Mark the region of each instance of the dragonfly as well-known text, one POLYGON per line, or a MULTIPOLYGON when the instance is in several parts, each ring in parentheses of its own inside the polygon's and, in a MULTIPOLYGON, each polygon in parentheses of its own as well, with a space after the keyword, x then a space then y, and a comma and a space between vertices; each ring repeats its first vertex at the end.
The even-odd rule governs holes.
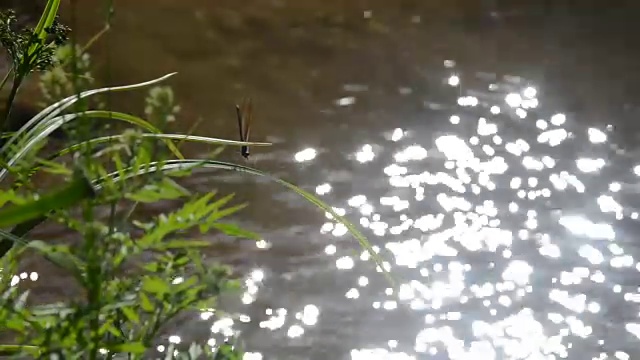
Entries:
MULTIPOLYGON (((252 103, 250 98, 245 98, 241 105, 236 105, 236 111, 240 137, 240 141, 245 142, 249 142, 250 128, 253 114, 252 103)), ((241 148, 241 155, 247 160, 250 154, 248 146, 244 145, 241 148)))

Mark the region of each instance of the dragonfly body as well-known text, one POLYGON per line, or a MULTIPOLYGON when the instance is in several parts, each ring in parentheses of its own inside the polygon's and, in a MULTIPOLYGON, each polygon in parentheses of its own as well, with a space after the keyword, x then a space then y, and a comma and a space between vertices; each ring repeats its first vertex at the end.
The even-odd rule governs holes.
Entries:
MULTIPOLYGON (((236 105, 236 109, 238 124, 239 129, 240 141, 249 142, 250 128, 252 117, 252 106, 251 99, 247 98, 243 100, 242 105, 236 105)), ((250 154, 248 146, 245 145, 241 147, 241 155, 247 160, 250 154)))

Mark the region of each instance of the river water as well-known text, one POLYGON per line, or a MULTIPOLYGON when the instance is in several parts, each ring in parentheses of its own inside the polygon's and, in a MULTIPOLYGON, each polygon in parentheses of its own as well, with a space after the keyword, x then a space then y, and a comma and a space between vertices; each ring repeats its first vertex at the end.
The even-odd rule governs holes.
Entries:
MULTIPOLYGON (((595 1, 544 6, 522 1, 506 4, 430 1, 235 1, 117 1, 113 32, 93 49, 101 80, 115 83, 142 81, 173 71, 180 72, 171 82, 183 106, 178 125, 184 132, 200 117, 199 135, 235 138, 234 105, 244 95, 252 96, 256 105, 254 139, 275 142, 272 148, 254 149, 248 164, 283 177, 311 190, 359 225, 379 252, 399 286, 397 294, 346 230, 299 198, 263 180, 233 174, 201 173, 190 180, 192 188, 205 191, 216 187, 234 192, 251 204, 239 220, 244 227, 264 235, 263 242, 226 242, 215 255, 246 273, 244 293, 221 299, 229 317, 207 312, 185 317, 166 335, 165 342, 207 341, 212 345, 237 332, 251 359, 633 359, 640 357, 640 299, 636 212, 638 169, 633 145, 637 107, 638 54, 633 45, 634 18, 640 11, 630 2, 613 9, 595 1)), ((85 40, 99 29, 103 9, 100 1, 79 1, 73 28, 85 40)), ((133 94, 116 103, 126 109, 138 108, 143 95, 133 94)), ((64 293, 64 280, 47 279, 47 291, 64 293)), ((227 157, 242 162, 238 153, 227 157)), ((205 150, 193 147, 192 155, 205 150)))

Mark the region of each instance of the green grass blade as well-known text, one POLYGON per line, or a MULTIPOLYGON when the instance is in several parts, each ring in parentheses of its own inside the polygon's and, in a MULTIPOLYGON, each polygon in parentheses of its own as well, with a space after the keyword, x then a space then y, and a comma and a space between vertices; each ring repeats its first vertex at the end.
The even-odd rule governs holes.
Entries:
MULTIPOLYGON (((119 120, 125 122, 135 125, 154 134, 160 134, 161 130, 156 127, 149 122, 139 117, 121 112, 117 112, 100 110, 91 110, 80 113, 70 114, 68 115, 77 115, 76 118, 83 117, 119 120)), ((179 159, 183 159, 184 157, 177 147, 170 141, 164 141, 173 154, 179 159)), ((45 124, 51 124, 50 126, 56 125, 53 129, 47 128, 47 135, 58 128, 63 124, 59 124, 54 120, 58 118, 54 118, 42 123, 43 127, 45 124)), ((122 137, 127 136, 123 134, 122 137)))
POLYGON ((176 74, 175 72, 163 76, 159 78, 144 82, 123 86, 107 87, 85 91, 79 94, 70 96, 51 105, 40 112, 19 129, 4 145, 0 151, 0 153, 6 154, 13 143, 24 137, 24 134, 37 124, 46 119, 50 119, 56 117, 65 109, 72 105, 76 102, 83 98, 101 93, 108 92, 126 91, 148 86, 161 82, 176 74))
POLYGON ((18 242, 23 243, 20 239, 29 233, 33 229, 37 226, 44 222, 48 218, 45 216, 39 216, 26 221, 25 221, 13 227, 10 233, 7 235, 0 236, 0 258, 2 258, 12 249, 14 245, 18 242))
POLYGON ((0 228, 4 228, 22 223, 44 215, 55 209, 66 208, 94 195, 94 189, 90 182, 84 177, 78 176, 69 184, 61 189, 42 196, 38 199, 24 204, 10 206, 0 209, 0 228))
MULTIPOLYGON (((25 156, 33 148, 43 141, 52 133, 64 124, 84 116, 93 118, 112 119, 126 122, 142 128, 153 133, 141 135, 148 137, 156 137, 163 140, 172 153, 179 159, 184 159, 183 155, 172 140, 188 139, 192 141, 215 143, 226 142, 241 146, 243 142, 235 142, 227 140, 220 140, 214 141, 210 138, 202 137, 173 134, 161 134, 159 129, 147 121, 139 117, 124 113, 98 110, 93 110, 84 112, 68 114, 48 119, 39 124, 28 132, 25 137, 25 142, 19 149, 7 162, 8 167, 12 166, 25 156)), ((103 137, 78 144, 63 150, 54 157, 60 156, 73 150, 78 149, 82 146, 126 137, 123 133, 122 135, 103 137)), ((0 171, 0 182, 8 175, 8 169, 5 168, 0 171)), ((258 146, 266 146, 271 144, 261 143, 254 143, 258 146)))
MULTIPOLYGON (((248 146, 271 146, 271 143, 253 142, 246 142, 222 139, 207 137, 178 134, 170 134, 144 133, 139 136, 146 138, 155 138, 163 140, 172 140, 204 143, 214 145, 248 146)), ((76 144, 61 150, 54 155, 53 158, 59 157, 79 149, 85 146, 94 146, 103 143, 117 142, 126 137, 128 135, 121 134, 117 135, 100 137, 76 144)))
POLYGON ((47 214, 54 210, 71 206, 87 198, 92 197, 95 193, 94 189, 90 182, 86 177, 80 176, 76 176, 74 180, 67 186, 59 190, 41 197, 37 200, 28 203, 0 209, 0 227, 4 227, 15 225, 10 233, 0 229, 0 258, 4 257, 13 247, 18 242, 23 242, 21 239, 31 230, 46 220, 47 214))
MULTIPOLYGON (((57 15, 60 3, 60 0, 48 0, 44 10, 34 31, 40 40, 46 39, 47 34, 46 29, 50 27, 53 23, 57 15)), ((38 45, 34 44, 29 48, 29 55, 32 55, 38 45)))
MULTIPOLYGON (((253 142, 245 142, 230 140, 207 137, 189 135, 177 134, 151 133, 144 133, 139 135, 145 138, 156 138, 164 141, 177 158, 183 159, 183 156, 177 147, 173 144, 172 140, 183 142, 186 141, 203 143, 212 145, 251 146, 271 146, 271 143, 253 142)), ((120 141, 128 135, 122 134, 109 136, 99 137, 67 147, 48 157, 49 160, 52 160, 88 146, 91 147, 104 143, 111 143, 120 141)), ((0 170, 0 182, 6 175, 6 170, 0 170)), ((20 158, 10 159, 9 164, 13 164, 20 158)), ((38 166, 30 170, 34 173, 38 170, 38 166)), ((128 117, 132 115, 122 114, 128 117)), ((139 121, 145 121, 141 119, 139 121)))
POLYGON ((24 345, 0 345, 0 356, 10 356, 24 353, 25 352, 29 352, 31 355, 36 356, 40 354, 40 348, 36 346, 24 345))
MULTIPOLYGON (((212 168, 242 172, 258 176, 265 177, 293 191, 317 207, 332 215, 334 219, 344 225, 351 234, 370 255, 381 269, 393 286, 395 282, 383 265, 382 258, 375 252, 366 238, 351 222, 344 217, 340 215, 330 206, 312 194, 284 180, 256 169, 241 165, 212 160, 185 159, 187 160, 171 160, 160 163, 158 162, 149 164, 146 168, 134 173, 129 172, 125 179, 116 172, 109 174, 109 178, 114 181, 120 181, 133 177, 160 170, 167 172, 177 170, 183 170, 197 168, 212 168)), ((100 188, 99 180, 97 181, 96 188, 100 188)))

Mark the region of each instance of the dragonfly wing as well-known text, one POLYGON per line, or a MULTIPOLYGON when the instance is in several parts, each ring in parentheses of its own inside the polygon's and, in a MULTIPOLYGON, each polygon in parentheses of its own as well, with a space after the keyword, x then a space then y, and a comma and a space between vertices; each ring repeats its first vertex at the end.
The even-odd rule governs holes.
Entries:
POLYGON ((245 103, 244 110, 242 115, 244 123, 244 134, 243 132, 244 137, 244 141, 249 141, 252 120, 253 114, 253 109, 252 102, 250 98, 246 98, 245 103))
POLYGON ((244 129, 243 131, 244 123, 242 116, 242 112, 241 109, 239 105, 236 105, 236 110, 238 126, 240 138, 240 141, 243 141, 244 129))

